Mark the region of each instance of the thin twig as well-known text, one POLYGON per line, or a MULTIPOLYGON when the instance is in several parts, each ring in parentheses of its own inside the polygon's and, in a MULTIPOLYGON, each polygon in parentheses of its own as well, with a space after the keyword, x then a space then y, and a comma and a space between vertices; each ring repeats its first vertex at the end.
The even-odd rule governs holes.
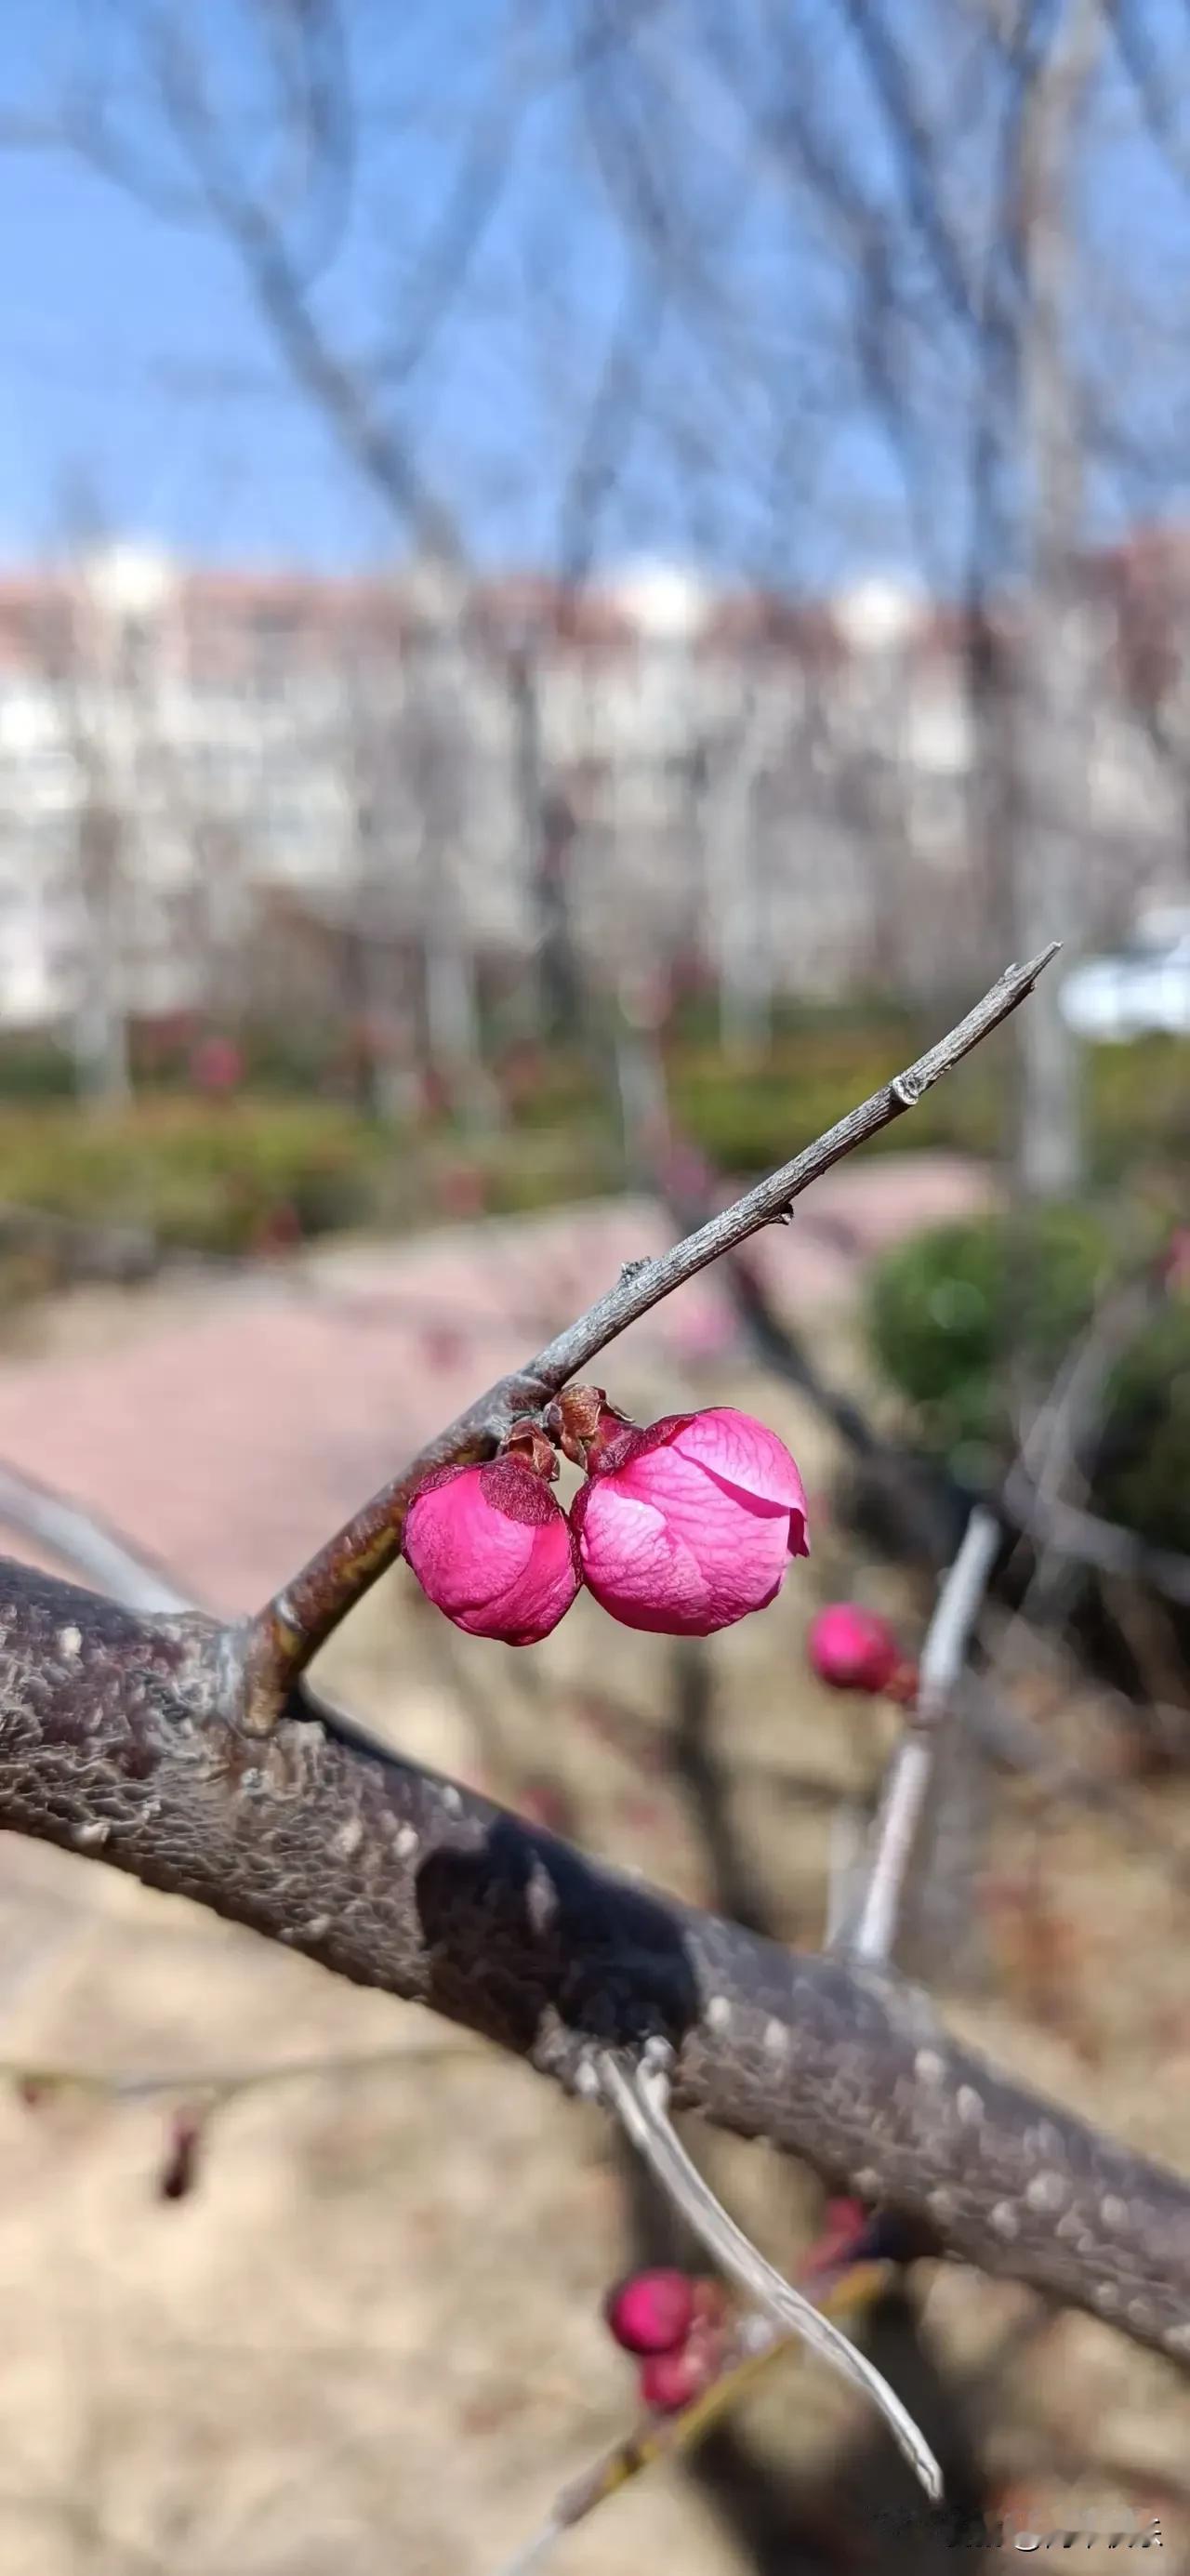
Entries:
POLYGON ((715 1260, 738 1247, 785 1210, 814 1180, 909 1109, 1020 1005, 1058 949, 1054 942, 1024 966, 1011 966, 966 1017, 934 1047, 783 1166, 664 1254, 623 1271, 615 1285, 523 1367, 503 1377, 362 1508, 259 1613, 247 1631, 252 1724, 268 1732, 294 1683, 341 1620, 399 1554, 406 1510, 418 1483, 433 1466, 490 1457, 516 1416, 538 1411, 632 1324, 715 1260))
POLYGON ((984 1759, 1028 1781, 1035 1792, 1054 1800, 1080 1806, 1106 1819, 1138 1850, 1155 1863, 1173 1890, 1184 1896, 1190 1889, 1190 1850, 1184 1850, 1160 1828, 1116 1780, 1053 1750, 1045 1731, 979 1676, 967 1675, 958 1714, 984 1759))
POLYGON ((788 2332, 798 2336, 874 2402, 927 2493, 936 2501, 942 2493, 942 2475, 936 2459, 897 2395, 861 2352, 798 2290, 772 2266, 730 2217, 686 2152, 669 2118, 669 2078, 656 2064, 624 2064, 613 2052, 605 2052, 600 2065, 603 2089, 629 2137, 681 2215, 718 2264, 754 2302, 788 2332))
POLYGON ((1099 1303, 1057 1371, 1052 1387, 1028 1426, 1007 1478, 1006 1507, 1028 1494, 1031 1526, 1020 1534, 1032 1538, 1033 1562, 1022 1597, 1000 1645, 1000 1657, 1009 1662, 1018 1637, 1033 1636, 1043 1609, 1051 1614, 1077 1577, 1077 1561, 1052 1543, 1046 1524, 1054 1505, 1084 1503, 1090 1486, 1086 1468, 1079 1463, 1094 1431, 1101 1428, 1106 1384, 1113 1361, 1136 1334, 1162 1289, 1151 1269, 1099 1303))
POLYGON ((483 2050, 467 2040, 436 2039, 423 2044, 335 2056, 315 2057, 239 2069, 180 2068, 124 2075, 60 2064, 0 2059, 0 2082, 32 2086, 47 2096, 72 2093, 125 2105, 172 2095, 203 2095, 223 2104, 242 2095, 291 2082, 340 2078, 444 2062, 470 2062, 478 2067, 490 2064, 483 2050))
POLYGON ((889 1770, 873 1833, 873 1852, 865 1894, 850 1945, 858 1957, 879 1963, 891 1958, 908 1874, 913 1860, 933 1774, 940 1731, 945 1722, 984 1589, 1001 1542, 1001 1527, 993 1514, 980 1504, 972 1513, 962 1545, 942 1585, 921 1655, 917 1704, 906 1725, 889 1770))
POLYGON ((1180 1605, 1190 1606, 1190 1557, 1176 1551, 1154 1546, 1122 1527, 1058 1499, 1046 1500, 1039 1496, 1019 1462, 1005 1479, 1004 1506, 1018 1526, 1056 1553, 1149 1586, 1180 1605))

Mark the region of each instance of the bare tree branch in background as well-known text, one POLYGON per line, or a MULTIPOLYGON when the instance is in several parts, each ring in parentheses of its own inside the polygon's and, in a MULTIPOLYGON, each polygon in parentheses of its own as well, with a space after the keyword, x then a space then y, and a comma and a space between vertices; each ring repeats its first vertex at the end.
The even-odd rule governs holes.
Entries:
MULTIPOLYGON (((306 295, 307 278, 289 254, 277 208, 263 203, 246 188, 225 145, 205 92, 200 59, 179 12, 151 20, 150 50, 165 110, 201 187, 210 214, 238 250, 246 275, 276 342, 300 385, 334 423, 349 452, 401 522, 411 522, 428 554, 447 565, 458 565, 463 553, 454 519, 430 488, 389 417, 382 415, 359 369, 343 360, 318 330, 306 295)), ((325 106, 314 135, 322 159, 329 140, 336 152, 343 111, 325 103, 346 94, 342 58, 319 90, 325 106)), ((304 17, 305 28, 323 32, 335 15, 323 1, 304 17)))
MULTIPOLYGON (((1028 586, 1022 606, 1023 630, 1011 699, 1015 754, 1013 792, 1020 802, 1013 842, 1013 898, 1018 937, 1046 936, 1046 922, 1070 923, 1075 947, 1081 945, 1079 882, 1083 868, 1090 689, 1077 592, 1076 558, 1082 525, 1082 441, 1073 370, 1069 211, 1074 139, 1104 33, 1103 0, 1068 0, 1026 104, 1020 133, 1016 251, 1023 293, 1020 367, 1024 446, 1022 465, 1031 493, 1028 586)), ((1078 1043, 1051 994, 1022 1039, 1015 1169, 1025 1198, 1069 1198, 1077 1195, 1082 1165, 1078 1043)))
POLYGON ((874 1829, 868 1878, 853 1931, 840 1939, 860 1959, 886 1961, 893 1956, 903 1895, 915 1863, 942 1730, 951 1720, 951 1703, 958 1688, 971 1634, 1002 1536, 994 1514, 979 1506, 972 1513, 963 1543, 943 1583, 921 1653, 917 1698, 889 1770, 874 1829))

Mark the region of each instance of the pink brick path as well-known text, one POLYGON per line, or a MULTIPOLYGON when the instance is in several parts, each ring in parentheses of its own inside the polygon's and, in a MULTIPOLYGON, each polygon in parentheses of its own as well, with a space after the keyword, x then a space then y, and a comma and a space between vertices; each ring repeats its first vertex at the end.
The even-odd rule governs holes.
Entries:
MULTIPOLYGON (((215 1286, 201 1303, 156 1292, 130 1311, 128 1338, 101 1353, 0 1365, 0 1458, 98 1511, 152 1551, 201 1600, 229 1612, 248 1607, 276 1585, 431 1431, 612 1282, 622 1261, 661 1249, 668 1238, 663 1216, 646 1202, 615 1202, 518 1222, 475 1224, 385 1246, 329 1248, 295 1273, 215 1286)), ((851 1295, 862 1256, 921 1224, 986 1203, 988 1183, 979 1169, 947 1157, 905 1155, 856 1164, 824 1178, 787 1229, 767 1229, 759 1253, 785 1308, 802 1317, 851 1295)), ((638 1347, 681 1357, 712 1349, 725 1324, 721 1291, 700 1280, 635 1329, 638 1347)), ((0 1530, 0 1544, 31 1558, 33 1548, 0 1530)))

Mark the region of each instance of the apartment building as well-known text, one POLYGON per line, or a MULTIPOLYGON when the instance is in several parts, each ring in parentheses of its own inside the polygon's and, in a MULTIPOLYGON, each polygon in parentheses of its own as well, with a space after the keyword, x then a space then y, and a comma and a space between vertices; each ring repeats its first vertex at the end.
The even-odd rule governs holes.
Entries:
MULTIPOLYGON (((466 977, 478 959, 531 960, 559 903, 590 970, 615 982, 639 962, 697 953, 743 1021, 777 993, 829 993, 852 983, 925 989, 973 974, 1003 937, 997 832, 969 621, 897 584, 875 580, 818 605, 714 589, 679 566, 644 566, 574 594, 538 578, 461 581, 422 566, 364 580, 187 567, 149 549, 116 543, 61 567, 0 578, 0 1024, 12 1028, 249 1003, 253 949, 279 904, 329 935, 416 948, 445 1010, 467 1015, 466 977)), ((1190 542, 1145 538, 1089 564, 1065 646, 1080 671, 1079 841, 1086 937, 1114 935, 1141 896, 1185 885, 1190 754, 1190 542)), ((998 631, 1011 668, 1012 604, 998 631)))

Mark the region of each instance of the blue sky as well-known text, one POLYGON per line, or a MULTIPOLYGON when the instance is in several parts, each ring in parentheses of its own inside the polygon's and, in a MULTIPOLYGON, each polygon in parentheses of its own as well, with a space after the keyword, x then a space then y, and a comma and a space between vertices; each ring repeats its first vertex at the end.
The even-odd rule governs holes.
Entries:
MULTIPOLYGON (((156 535, 202 556, 302 559, 327 566, 369 558, 393 542, 391 529, 309 404, 296 397, 273 353, 232 250, 209 225, 161 222, 139 199, 68 152, 12 151, 0 159, 0 552, 20 556, 57 540, 83 489, 116 524, 156 535)), ((0 98, 37 108, 60 99, 62 65, 71 59, 63 0, 8 0, 0 25, 0 98)), ((425 136, 421 187, 431 200, 450 176, 453 141, 425 136)), ((169 166, 155 120, 134 105, 124 123, 153 139, 152 164, 169 166)))
MULTIPOLYGON (((424 471, 462 517, 469 547, 486 560, 555 562, 582 542, 566 500, 614 361, 617 330, 646 349, 677 437, 617 436, 617 477, 600 490, 595 555, 667 552, 714 559, 752 574, 773 568, 772 455, 782 436, 769 387, 732 372, 680 292, 633 303, 638 264, 628 257, 568 68, 575 0, 543 0, 527 61, 509 46, 508 27, 526 16, 496 0, 427 0, 396 13, 386 0, 349 0, 354 85, 362 104, 357 190, 351 226, 314 299, 338 346, 371 349, 417 323, 424 275, 449 224, 459 177, 476 161, 485 214, 464 290, 398 406, 424 471), (495 188, 483 176, 485 138, 501 170, 495 188)), ((207 226, 172 226, 69 152, 0 152, 0 556, 25 556, 59 540, 86 493, 112 523, 205 557, 301 560, 326 566, 383 560, 406 542, 276 358, 232 249, 207 226)), ((0 111, 53 116, 80 61, 106 76, 118 135, 156 189, 175 186, 181 169, 133 48, 106 33, 106 0, 8 0, 0 21, 0 111)), ((809 469, 840 481, 861 553, 904 549, 895 477, 863 418, 833 421, 826 441, 812 346, 796 373, 808 381, 809 411, 790 447, 803 510, 809 469)), ((714 258, 737 236, 739 282, 773 256, 727 165, 701 149, 697 215, 714 258)), ((243 0, 207 0, 196 16, 224 103, 239 115, 255 94, 243 0)), ((794 549, 792 501, 776 508, 794 549)), ((647 102, 634 128, 648 158, 647 102)))
MULTIPOLYGON (((481 210, 464 283, 420 363, 386 405, 481 560, 508 562, 666 551, 807 589, 868 568, 919 560, 930 580, 954 579, 963 525, 962 349, 931 307, 915 338, 917 517, 911 516, 871 382, 861 377, 842 326, 857 274, 851 249, 779 163, 784 102, 812 98, 836 170, 882 213, 909 310, 926 255, 897 198, 897 180, 843 9, 812 0, 774 12, 674 0, 637 13, 645 31, 631 79, 576 81, 570 49, 585 15, 577 0, 343 0, 359 114, 358 183, 347 228, 313 288, 314 308, 341 350, 399 349, 467 203, 481 210), (680 215, 675 255, 642 260, 625 224, 625 195, 653 180, 680 215), (615 473, 588 472, 605 430, 615 473), (751 100, 752 126, 732 122, 734 88, 751 100)), ((389 560, 408 543, 279 361, 232 249, 207 223, 170 223, 69 152, 0 150, 0 558, 27 558, 58 542, 89 500, 111 524, 207 559, 301 561, 330 568, 389 560)), ((1145 468, 1122 499, 1115 462, 1089 495, 1099 521, 1183 504, 1190 265, 1190 197, 1135 140, 1135 104, 1117 78, 1103 86, 1104 163, 1086 199, 1086 226, 1111 287, 1093 335, 1097 371, 1130 432, 1141 426, 1145 468), (1133 367, 1133 396, 1119 349, 1151 348, 1161 327, 1160 364, 1133 367), (1134 305, 1154 303, 1140 339, 1134 305), (1163 436, 1173 457, 1147 469, 1163 436)), ((152 0, 6 0, 0 19, 0 119, 53 114, 81 64, 102 90, 113 131, 156 195, 193 187, 126 28, 152 0)), ((252 151, 263 93, 248 0, 205 0, 182 14, 202 34, 206 72, 241 150, 252 151)), ((942 0, 927 0, 933 27, 888 1, 937 101, 955 78, 942 0)), ((983 185, 985 141, 955 164, 960 198, 983 185)))

